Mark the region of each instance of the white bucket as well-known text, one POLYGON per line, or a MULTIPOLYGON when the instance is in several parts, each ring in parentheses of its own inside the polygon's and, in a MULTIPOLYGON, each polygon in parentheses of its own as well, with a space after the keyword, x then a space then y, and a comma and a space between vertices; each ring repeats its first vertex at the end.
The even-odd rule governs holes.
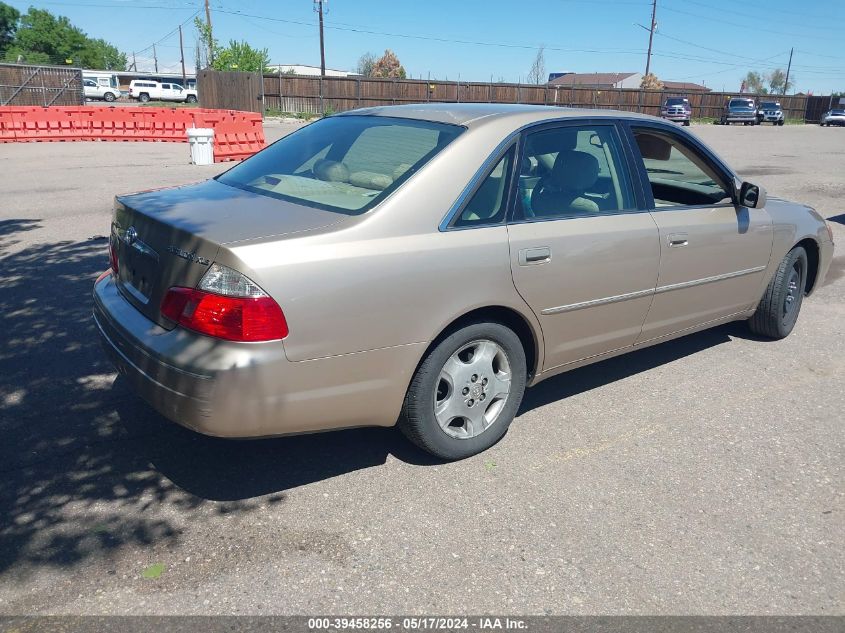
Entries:
POLYGON ((188 141, 190 146, 191 162, 197 165, 210 165, 214 163, 213 148, 213 144, 214 130, 210 128, 188 128, 187 133, 188 141))

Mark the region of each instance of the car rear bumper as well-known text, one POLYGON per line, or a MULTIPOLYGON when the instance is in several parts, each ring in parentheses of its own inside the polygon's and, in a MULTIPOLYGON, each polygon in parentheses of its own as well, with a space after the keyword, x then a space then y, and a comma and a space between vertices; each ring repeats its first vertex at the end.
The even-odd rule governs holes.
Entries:
POLYGON ((259 437, 316 431, 356 426, 392 426, 397 419, 410 377, 425 347, 423 343, 293 363, 287 360, 282 342, 239 343, 210 338, 182 328, 166 330, 148 319, 124 299, 109 275, 94 285, 94 319, 105 351, 135 392, 161 414, 179 424, 208 435, 223 437, 259 437))

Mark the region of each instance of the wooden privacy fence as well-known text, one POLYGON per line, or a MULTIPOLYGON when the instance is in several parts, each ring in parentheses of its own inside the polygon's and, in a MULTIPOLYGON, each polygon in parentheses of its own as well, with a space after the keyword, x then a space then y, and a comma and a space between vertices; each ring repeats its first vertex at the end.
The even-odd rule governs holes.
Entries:
POLYGON ((11 64, 0 64, 0 106, 73 106, 84 105, 81 69, 64 67, 11 64))
MULTIPOLYGON (((685 93, 632 89, 602 89, 520 84, 359 78, 355 77, 309 77, 269 74, 264 76, 264 107, 289 112, 305 112, 315 114, 326 112, 337 112, 361 107, 426 102, 515 103, 623 110, 657 115, 666 96, 683 94, 688 97, 693 110, 693 118, 719 118, 727 99, 738 94, 720 92, 698 93, 685 93)), ((743 95, 761 99, 778 99, 787 119, 804 119, 807 96, 768 97, 764 95, 743 95)))
POLYGON ((219 71, 206 69, 199 72, 197 76, 197 90, 200 103, 204 108, 223 109, 263 113, 264 104, 262 86, 262 76, 257 72, 241 72, 219 71))

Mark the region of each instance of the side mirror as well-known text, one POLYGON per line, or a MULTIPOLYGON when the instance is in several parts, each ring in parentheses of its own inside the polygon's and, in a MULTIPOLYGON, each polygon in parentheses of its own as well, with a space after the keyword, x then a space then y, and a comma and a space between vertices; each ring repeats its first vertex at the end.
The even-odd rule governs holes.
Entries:
POLYGON ((743 182, 739 194, 739 205, 750 208, 761 208, 765 207, 767 200, 766 190, 762 187, 748 182, 743 182))

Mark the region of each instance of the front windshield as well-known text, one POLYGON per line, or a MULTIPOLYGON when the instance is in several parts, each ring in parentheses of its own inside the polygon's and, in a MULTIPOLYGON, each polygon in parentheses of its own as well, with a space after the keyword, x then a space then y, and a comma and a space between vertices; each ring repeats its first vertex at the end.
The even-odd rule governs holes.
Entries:
POLYGON ((780 104, 775 102, 764 102, 762 103, 761 104, 761 108, 770 109, 780 109, 780 104))
POLYGON ((687 103, 687 99, 683 98, 670 98, 666 100, 666 104, 670 106, 675 105, 683 105, 687 103))
POLYGON ((349 214, 363 213, 386 197, 466 129, 461 126, 409 119, 376 116, 344 115, 321 119, 282 139, 218 177, 219 182, 253 192, 323 209, 349 214))
POLYGON ((734 108, 752 108, 752 103, 747 100, 742 100, 736 99, 729 102, 729 107, 734 108))

